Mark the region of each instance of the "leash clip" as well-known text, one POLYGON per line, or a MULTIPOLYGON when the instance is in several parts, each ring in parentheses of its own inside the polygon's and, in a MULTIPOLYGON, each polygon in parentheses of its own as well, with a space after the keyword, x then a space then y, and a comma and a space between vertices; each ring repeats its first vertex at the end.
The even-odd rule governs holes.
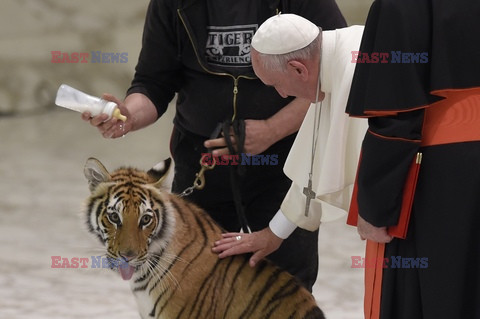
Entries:
POLYGON ((204 174, 207 170, 211 170, 215 167, 216 163, 216 161, 214 157, 211 165, 205 164, 204 160, 205 158, 208 154, 203 154, 200 160, 201 169, 197 174, 196 172, 196 177, 193 183, 193 187, 196 189, 201 190, 205 187, 205 178, 204 174))

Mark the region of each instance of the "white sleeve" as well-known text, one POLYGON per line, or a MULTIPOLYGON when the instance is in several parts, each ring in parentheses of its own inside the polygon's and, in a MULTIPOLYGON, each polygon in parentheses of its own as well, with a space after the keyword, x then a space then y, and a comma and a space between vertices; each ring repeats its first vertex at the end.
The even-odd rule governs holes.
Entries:
POLYGON ((272 232, 278 237, 284 239, 288 238, 293 232, 296 228, 297 226, 288 219, 285 216, 281 210, 279 210, 269 223, 269 226, 272 232))

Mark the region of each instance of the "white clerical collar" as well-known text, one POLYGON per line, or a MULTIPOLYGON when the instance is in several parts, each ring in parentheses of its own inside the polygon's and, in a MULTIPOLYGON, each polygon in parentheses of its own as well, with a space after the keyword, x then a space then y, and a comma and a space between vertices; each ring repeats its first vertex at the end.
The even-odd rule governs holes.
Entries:
POLYGON ((335 29, 330 31, 322 31, 322 48, 320 77, 321 83, 321 91, 327 93, 331 92, 332 88, 332 75, 335 65, 333 65, 335 51, 336 33, 335 29))

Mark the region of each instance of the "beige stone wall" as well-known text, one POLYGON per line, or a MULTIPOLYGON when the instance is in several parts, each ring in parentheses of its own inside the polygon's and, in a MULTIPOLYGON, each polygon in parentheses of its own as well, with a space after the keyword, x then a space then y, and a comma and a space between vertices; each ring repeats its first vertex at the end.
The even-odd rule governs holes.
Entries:
MULTIPOLYGON (((54 107, 53 102, 57 88, 62 83, 69 84, 93 95, 100 95, 106 91, 122 98, 130 82, 139 53, 144 19, 149 0, 84 0, 80 1, 68 0, 1 0, 0 8, 0 115, 23 114, 42 111, 54 107), (99 51, 106 53, 128 53, 128 63, 91 63, 91 57, 88 63, 52 63, 52 51, 60 51, 69 53, 99 51)), ((363 24, 371 0, 339 0, 338 3, 350 24, 363 24)))
POLYGON ((57 88, 62 83, 66 83, 92 94, 99 95, 107 91, 122 97, 130 82, 138 57, 145 14, 148 0, 127 1, 123 0, 2 0, 0 7, 0 76, 0 113, 8 114, 14 112, 24 113, 52 107, 57 88), (98 51, 107 52, 128 52, 128 63, 63 63, 52 63, 52 51, 60 51, 69 53, 98 51))

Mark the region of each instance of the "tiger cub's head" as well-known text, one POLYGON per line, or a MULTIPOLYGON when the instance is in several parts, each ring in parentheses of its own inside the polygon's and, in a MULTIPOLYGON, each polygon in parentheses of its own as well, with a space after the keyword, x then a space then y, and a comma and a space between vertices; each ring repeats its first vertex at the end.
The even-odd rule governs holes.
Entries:
POLYGON ((94 233, 106 247, 107 256, 113 269, 118 269, 124 280, 129 280, 136 270, 144 266, 150 260, 165 248, 173 233, 174 223, 173 217, 167 213, 169 208, 168 199, 169 194, 167 190, 165 181, 171 162, 170 158, 146 172, 131 168, 121 168, 109 173, 102 163, 94 158, 89 158, 86 163, 84 173, 88 181, 91 194, 87 200, 85 209, 87 226, 90 232, 94 233))

